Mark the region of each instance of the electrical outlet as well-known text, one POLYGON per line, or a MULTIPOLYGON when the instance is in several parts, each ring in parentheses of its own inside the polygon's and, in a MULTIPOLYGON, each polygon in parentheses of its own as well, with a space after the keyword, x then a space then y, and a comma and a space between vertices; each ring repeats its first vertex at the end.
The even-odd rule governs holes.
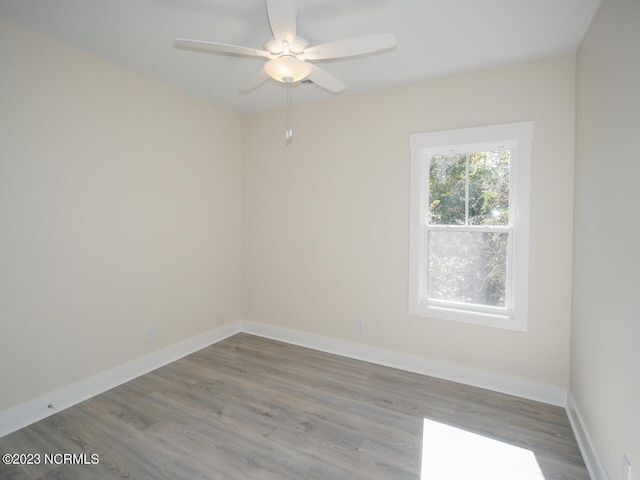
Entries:
POLYGON ((632 480, 631 473, 631 465, 626 455, 623 455, 623 480, 632 480))
POLYGON ((365 330, 365 321, 361 319, 357 319, 359 320, 356 320, 356 330, 359 332, 364 332, 365 330))
POLYGON ((153 340, 154 336, 154 331, 153 327, 150 326, 146 328, 145 333, 145 338, 146 342, 150 342, 153 340))
POLYGON ((217 313, 219 317, 220 316, 223 316, 225 312, 225 309, 224 304, 219 304, 217 313))

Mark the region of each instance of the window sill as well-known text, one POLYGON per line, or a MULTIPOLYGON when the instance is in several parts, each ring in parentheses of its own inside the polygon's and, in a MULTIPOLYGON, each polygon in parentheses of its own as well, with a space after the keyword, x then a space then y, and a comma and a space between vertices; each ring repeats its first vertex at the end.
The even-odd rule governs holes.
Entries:
POLYGON ((505 314, 501 314, 482 312, 452 308, 452 307, 437 306, 420 303, 420 304, 410 305, 409 314, 414 315, 463 323, 481 326, 526 332, 527 328, 526 316, 522 315, 518 316, 511 312, 505 312, 505 314))

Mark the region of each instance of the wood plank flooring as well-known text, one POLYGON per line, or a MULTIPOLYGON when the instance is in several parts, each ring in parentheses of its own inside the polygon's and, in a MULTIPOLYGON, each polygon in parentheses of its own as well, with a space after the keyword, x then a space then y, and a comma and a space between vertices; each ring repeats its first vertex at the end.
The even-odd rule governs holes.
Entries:
MULTIPOLYGON (((88 463, 96 453, 99 463, 74 465, 58 456, 56 462, 16 466, 0 465, 0 479, 243 479, 331 480, 420 479, 423 423, 426 418, 532 451, 545 480, 585 480, 589 478, 564 409, 438 379, 379 366, 245 334, 239 334, 0 439, 0 453, 82 454, 88 463)), ((458 462, 465 463, 463 451, 458 462)))

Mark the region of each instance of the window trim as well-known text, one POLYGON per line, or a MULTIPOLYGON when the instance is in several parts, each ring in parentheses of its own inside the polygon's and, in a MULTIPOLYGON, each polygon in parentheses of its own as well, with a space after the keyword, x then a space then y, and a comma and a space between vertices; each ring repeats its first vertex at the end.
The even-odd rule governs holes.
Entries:
POLYGON ((411 161, 409 265, 409 314, 485 326, 521 331, 527 331, 528 319, 529 234, 531 157, 533 130, 533 121, 413 134, 410 136, 411 161), (507 304, 508 308, 497 312, 495 308, 465 304, 455 306, 450 302, 428 301, 421 297, 426 275, 426 265, 424 241, 428 211, 428 159, 435 154, 489 150, 499 146, 508 146, 512 152, 510 168, 510 207, 508 267, 511 297, 507 304))

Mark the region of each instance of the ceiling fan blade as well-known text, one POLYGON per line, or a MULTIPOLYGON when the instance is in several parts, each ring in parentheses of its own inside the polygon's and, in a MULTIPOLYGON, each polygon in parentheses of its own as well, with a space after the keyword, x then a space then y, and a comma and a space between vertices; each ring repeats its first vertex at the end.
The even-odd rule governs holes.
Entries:
POLYGON ((269 79, 269 76, 265 72, 265 71, 261 69, 248 80, 242 87, 239 92, 242 93, 246 93, 252 91, 261 85, 269 79))
POLYGON ((275 39, 279 43, 286 41, 291 46, 295 45, 296 37, 296 9, 293 0, 266 0, 267 13, 271 29, 275 39))
POLYGON ((358 37, 337 41, 327 43, 305 49, 303 53, 305 59, 312 60, 319 60, 348 57, 376 52, 389 49, 395 47, 397 43, 396 38, 394 34, 378 34, 358 37))
POLYGON ((182 39, 175 39, 174 43, 177 48, 199 51, 209 53, 219 53, 240 55, 249 56, 255 56, 269 58, 274 58, 274 55, 264 50, 251 48, 214 42, 209 42, 196 40, 182 39))
POLYGON ((339 93, 345 90, 346 86, 338 79, 334 76, 325 70, 318 67, 312 64, 308 63, 311 68, 311 73, 307 78, 319 86, 333 93, 339 93))

